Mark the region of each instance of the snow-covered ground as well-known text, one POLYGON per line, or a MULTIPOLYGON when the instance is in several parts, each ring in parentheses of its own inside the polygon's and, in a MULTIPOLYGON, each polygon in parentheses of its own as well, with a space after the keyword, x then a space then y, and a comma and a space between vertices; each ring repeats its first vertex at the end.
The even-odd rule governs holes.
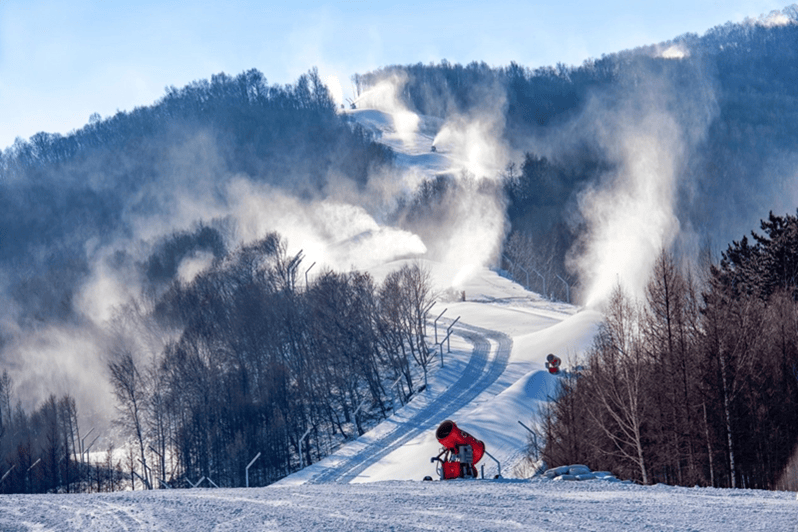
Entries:
POLYGON ((597 481, 576 482, 538 481, 457 481, 441 482, 391 481, 363 484, 330 484, 240 489, 204 489, 125 492, 94 495, 12 495, 0 497, 0 529, 7 532, 38 531, 245 531, 409 531, 416 530, 439 531, 677 531, 716 532, 743 531, 792 532, 798 530, 798 504, 793 493, 626 485, 597 481))
MULTIPOLYGON (((149 531, 304 530, 519 530, 547 531, 591 530, 798 531, 798 503, 794 493, 636 485, 600 480, 572 481, 529 478, 532 472, 523 462, 528 434, 518 421, 529 424, 539 404, 553 392, 558 378, 549 374, 544 367, 547 354, 554 353, 567 365, 590 345, 600 319, 600 313, 546 300, 486 268, 466 268, 425 261, 440 297, 429 313, 429 343, 434 342, 434 319, 444 312, 437 324, 439 340, 452 325, 451 351, 444 345, 443 362, 436 356, 427 388, 393 416, 356 441, 342 447, 331 456, 267 488, 166 490, 74 495, 0 495, 0 531, 78 530, 82 531, 133 530, 149 531), (433 429, 447 418, 485 443, 487 451, 501 463, 502 480, 421 481, 426 475, 437 476, 430 458, 440 451, 433 429)), ((400 164, 433 173, 455 168, 444 143, 433 153, 430 148, 440 127, 434 120, 364 109, 352 115, 400 153, 400 164)), ((403 263, 393 262, 370 270, 378 281, 403 263)), ((499 471, 496 463, 484 457, 485 477, 492 478, 499 471)))

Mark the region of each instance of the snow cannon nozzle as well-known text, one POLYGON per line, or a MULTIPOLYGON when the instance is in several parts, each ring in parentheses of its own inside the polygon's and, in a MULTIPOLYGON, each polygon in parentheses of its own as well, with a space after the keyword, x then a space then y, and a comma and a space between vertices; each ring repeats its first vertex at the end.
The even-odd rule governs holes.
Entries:
POLYGON ((442 445, 444 440, 451 434, 452 430, 456 427, 455 423, 449 420, 446 420, 440 424, 436 432, 436 437, 442 445))

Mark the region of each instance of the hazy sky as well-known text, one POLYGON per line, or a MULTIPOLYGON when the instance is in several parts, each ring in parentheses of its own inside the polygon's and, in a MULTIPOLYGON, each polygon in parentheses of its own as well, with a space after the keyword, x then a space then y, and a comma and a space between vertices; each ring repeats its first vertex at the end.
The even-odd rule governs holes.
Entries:
POLYGON ((531 68, 562 63, 578 66, 587 58, 666 40, 688 32, 700 33, 728 21, 737 22, 789 5, 768 0, 674 0, 656 3, 607 0, 603 2, 494 0, 489 2, 467 0, 388 3, 359 0, 335 1, 209 1, 141 0, 134 2, 87 0, 0 0, 0 150, 12 144, 17 136, 27 139, 38 131, 65 133, 84 125, 94 111, 105 117, 156 101, 170 85, 178 87, 221 71, 233 75, 254 67, 263 72, 269 83, 290 83, 315 65, 323 78, 338 77, 345 97, 351 95, 350 75, 387 65, 438 62, 442 59, 464 64, 477 60, 499 67, 513 61, 531 68))

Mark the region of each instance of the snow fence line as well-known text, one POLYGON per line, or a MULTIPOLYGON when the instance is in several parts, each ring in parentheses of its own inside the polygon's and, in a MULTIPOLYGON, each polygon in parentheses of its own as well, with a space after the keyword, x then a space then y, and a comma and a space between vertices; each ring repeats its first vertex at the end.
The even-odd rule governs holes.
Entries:
POLYGON ((614 476, 611 472, 605 471, 592 472, 586 465, 577 464, 575 465, 561 466, 549 469, 543 472, 541 476, 547 479, 561 481, 575 481, 598 480, 602 480, 610 482, 618 482, 626 484, 632 484, 630 480, 621 481, 614 476))

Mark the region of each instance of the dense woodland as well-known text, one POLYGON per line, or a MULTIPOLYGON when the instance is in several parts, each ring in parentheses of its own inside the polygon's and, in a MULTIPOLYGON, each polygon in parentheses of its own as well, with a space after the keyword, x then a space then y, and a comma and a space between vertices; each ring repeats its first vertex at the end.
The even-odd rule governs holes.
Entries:
MULTIPOLYGON (((257 452, 264 452, 250 470, 250 485, 264 485, 314 461, 383 418, 418 391, 430 362, 424 340, 423 312, 431 297, 423 268, 408 265, 378 284, 365 273, 318 272, 308 281, 301 255, 288 256, 285 243, 276 233, 242 245, 230 219, 212 219, 131 245, 138 221, 170 212, 182 200, 172 191, 203 187, 216 198, 233 177, 271 186, 299 198, 322 198, 341 181, 354 190, 367 190, 372 174, 392 171, 393 153, 339 113, 315 70, 288 86, 269 85, 261 72, 251 70, 233 77, 221 73, 181 88, 170 87, 158 103, 108 117, 92 116, 84 128, 64 135, 40 133, 0 153, 0 367, 6 366, 14 341, 54 325, 83 328, 106 341, 107 375, 116 393, 119 428, 131 444, 123 460, 109 447, 102 462, 86 459, 98 434, 82 433, 74 397, 53 395, 27 412, 17 400, 21 392, 5 370, 0 379, 0 472, 1 491, 77 491, 188 485, 205 477, 220 485, 243 486, 245 467, 257 452), (97 263, 142 288, 99 332, 75 298, 97 263), (197 255, 209 257, 212 265, 188 282, 178 274, 180 263, 197 255), (110 257, 93 252, 123 242, 110 257)), ((798 26, 745 23, 714 28, 702 36, 684 35, 668 43, 604 56, 577 66, 492 68, 483 63, 394 66, 354 77, 361 91, 390 76, 405 80, 401 95, 409 109, 444 118, 457 114, 502 113, 504 141, 519 155, 490 194, 506 202, 510 230, 504 243, 502 269, 540 274, 516 279, 548 297, 569 300, 579 280, 567 262, 585 228, 576 208, 580 193, 612 172, 616 163, 578 118, 600 100, 607 118, 639 87, 663 86, 668 107, 690 136, 680 173, 677 212, 681 225, 721 246, 737 237, 788 195, 798 136, 798 102, 793 91, 798 74, 798 26), (683 59, 664 59, 659 52, 672 45, 690 51, 683 59)), ((607 322, 580 372, 564 376, 562 393, 540 426, 547 443, 542 451, 549 463, 582 462, 642 481, 723 486, 783 487, 781 473, 796 440, 795 218, 773 216, 762 224, 763 234, 733 243, 707 275, 681 270, 670 250, 665 250, 652 277, 647 301, 632 301, 619 291, 607 309, 607 322)), ((432 215, 457 182, 437 175, 398 201, 386 218, 400 225, 432 215)), ((784 13, 798 20, 794 6, 784 13)))
POLYGON ((4 276, 0 350, 18 336, 60 323, 98 335, 74 299, 96 260, 141 286, 143 293, 118 311, 100 340, 107 344, 108 374, 116 389, 121 427, 138 452, 121 461, 108 448, 106 464, 87 463, 97 434, 81 434, 74 397, 52 397, 29 413, 19 403, 21 391, 5 371, 0 387, 0 452, 4 491, 103 490, 132 485, 158 487, 163 480, 186 486, 182 479, 207 477, 223 485, 243 485, 239 463, 269 449, 251 471, 251 483, 262 485, 295 470, 299 461, 298 441, 306 427, 316 427, 304 442, 305 463, 312 462, 412 395, 428 361, 417 338, 419 322, 410 320, 405 277, 393 277, 381 288, 365 275, 325 273, 298 291, 296 273, 302 257, 287 258, 276 234, 242 248, 235 244, 233 222, 218 218, 141 245, 146 254, 122 248, 105 258, 93 256, 88 248, 112 244, 131 235, 136 221, 167 211, 182 200, 171 190, 202 184, 212 194, 238 175, 306 198, 323 197, 329 179, 350 180, 354 187, 365 187, 370 173, 391 164, 393 153, 340 115, 314 69, 291 86, 271 86, 255 69, 234 77, 221 74, 180 89, 170 88, 157 104, 104 119, 95 115, 84 129, 63 136, 41 133, 6 150, 0 159, 0 263, 4 276), (179 264, 199 254, 210 258, 216 266, 189 286, 180 283, 179 264), (406 328, 386 324, 387 311, 406 328), (386 309, 401 293, 401 308, 386 309), (364 359, 342 357, 349 351, 363 354, 364 359), (201 400, 188 397, 188 389, 201 392, 201 400))
POLYGON ((536 421, 540 437, 534 450, 550 465, 581 463, 647 484, 659 482, 689 486, 737 487, 793 490, 798 488, 798 469, 794 455, 798 446, 798 216, 771 216, 761 223, 761 233, 752 232, 753 244, 745 237, 729 246, 706 276, 679 268, 672 255, 663 251, 652 274, 644 301, 634 301, 618 287, 605 310, 606 320, 584 360, 573 361, 578 368, 562 377, 557 397, 536 421))
POLYGON ((139 306, 122 310, 115 324, 113 351, 109 366, 126 433, 133 438, 142 464, 152 458, 150 486, 159 481, 183 485, 183 479, 199 480, 202 476, 228 486, 244 486, 246 465, 259 451, 262 455, 249 472, 250 485, 266 485, 328 454, 342 442, 359 435, 409 399, 423 382, 417 369, 427 370, 429 351, 424 343, 425 327, 424 315, 431 298, 428 275, 419 265, 406 266, 389 275, 379 287, 368 274, 324 271, 305 286, 301 274, 302 255, 288 256, 281 238, 274 234, 233 251, 187 285, 175 282, 147 314, 139 306), (159 352, 146 353, 145 330, 160 338, 157 330, 167 324, 182 332, 159 352))
MULTIPOLYGON (((301 276, 302 255, 288 256, 280 236, 274 234, 225 254, 190 283, 172 282, 159 298, 145 297, 119 309, 112 322, 108 347, 108 370, 118 407, 118 424, 128 443, 128 457, 123 461, 108 448, 105 463, 89 463, 90 435, 80 435, 75 404, 71 397, 50 398, 31 415, 12 407, 14 386, 6 372, 0 380, 0 451, 11 468, 2 488, 6 492, 111 490, 123 488, 188 487, 203 478, 222 486, 244 486, 246 466, 259 452, 263 454, 249 471, 249 485, 266 485, 327 455, 341 443, 359 435, 410 399, 424 385, 431 358, 425 340, 425 314, 432 302, 428 274, 419 264, 406 265, 392 273, 378 286, 368 274, 324 271, 306 285, 301 276)), ((202 226, 194 235, 179 235, 162 245, 165 256, 206 242, 213 230, 202 226)))

